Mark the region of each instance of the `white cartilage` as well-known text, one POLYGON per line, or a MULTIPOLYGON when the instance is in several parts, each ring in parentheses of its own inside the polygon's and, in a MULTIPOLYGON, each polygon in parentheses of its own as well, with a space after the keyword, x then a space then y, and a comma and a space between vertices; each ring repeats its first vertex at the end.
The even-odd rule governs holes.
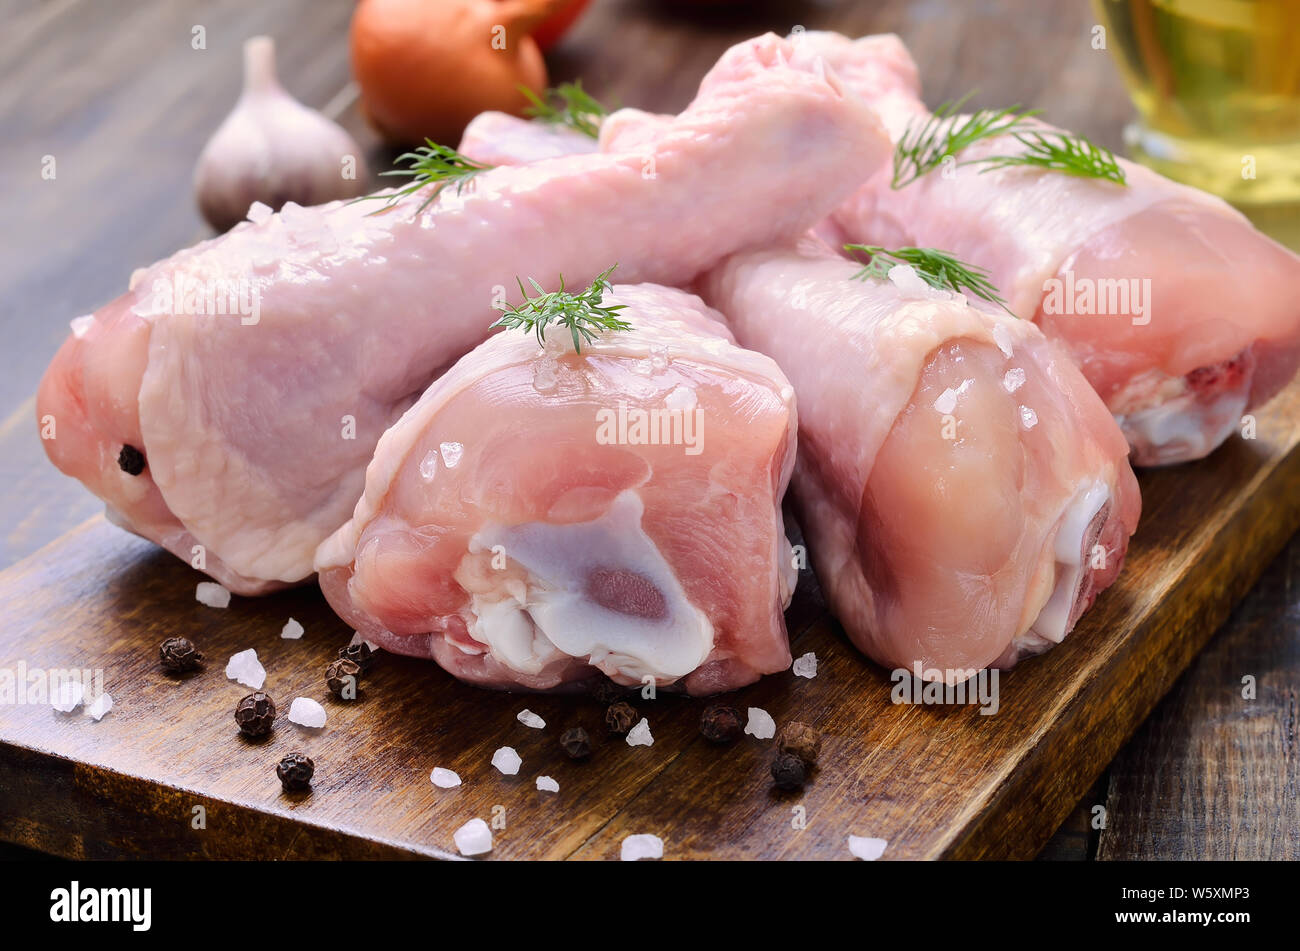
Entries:
POLYGON ((1096 479, 1090 484, 1082 484, 1061 517, 1054 544, 1054 552, 1057 568, 1057 579, 1051 595, 1026 634, 1039 638, 1026 637, 1025 647, 1032 649, 1034 645, 1048 646, 1040 642, 1061 643, 1069 632, 1070 620, 1085 572, 1089 569, 1088 558, 1084 551, 1090 526, 1110 497, 1109 484, 1096 479))

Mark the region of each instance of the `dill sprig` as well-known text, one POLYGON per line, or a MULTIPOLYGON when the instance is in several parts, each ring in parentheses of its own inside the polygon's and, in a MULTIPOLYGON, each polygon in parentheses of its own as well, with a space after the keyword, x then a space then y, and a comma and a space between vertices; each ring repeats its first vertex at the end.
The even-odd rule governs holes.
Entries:
POLYGON ((406 197, 432 185, 430 192, 414 214, 419 215, 435 200, 444 188, 454 183, 457 195, 473 177, 496 167, 475 162, 454 149, 426 139, 426 144, 396 157, 394 164, 409 162, 409 168, 397 168, 378 173, 382 176, 404 176, 412 179, 409 184, 393 193, 362 196, 354 201, 377 199, 387 200, 385 206, 372 214, 377 214, 388 209, 406 197))
POLYGON ((519 85, 519 89, 533 104, 525 109, 525 113, 535 120, 547 123, 567 126, 594 139, 598 139, 601 122, 608 114, 608 110, 582 88, 581 80, 564 84, 545 90, 540 96, 526 86, 519 85))
POLYGON ((1125 173, 1110 150, 1092 143, 1086 139, 1061 132, 1034 132, 1023 134, 1017 133, 1013 136, 1028 149, 1020 155, 995 156, 977 160, 973 164, 983 164, 982 173, 1004 167, 1021 166, 1037 167, 1074 176, 1106 179, 1121 185, 1127 185, 1125 173))
POLYGON ((900 264, 910 265, 919 277, 932 287, 960 292, 967 290, 978 298, 997 304, 1009 313, 1005 300, 989 279, 988 271, 980 267, 964 263, 948 252, 932 248, 904 247, 892 250, 883 247, 858 244, 845 244, 844 250, 870 255, 870 259, 859 272, 853 275, 854 280, 887 279, 891 268, 900 264))
POLYGON ((547 292, 532 278, 527 279, 538 295, 530 297, 521 280, 516 278, 524 301, 520 306, 496 305, 503 315, 490 326, 530 331, 535 334, 539 345, 544 345, 546 328, 554 323, 568 328, 572 336, 575 351, 580 353, 582 339, 591 343, 600 332, 631 330, 631 325, 615 316, 627 305, 602 305, 603 296, 612 286, 608 278, 617 263, 597 276, 585 290, 577 294, 567 291, 561 274, 559 291, 547 292))
POLYGON ((894 189, 899 189, 940 166, 947 157, 953 156, 975 142, 985 138, 1006 134, 1023 126, 1026 120, 1038 114, 1041 110, 1027 110, 1018 105, 998 110, 984 109, 963 117, 957 113, 972 96, 973 92, 956 101, 943 102, 917 129, 909 125, 898 142, 893 154, 893 175, 891 184, 894 189))

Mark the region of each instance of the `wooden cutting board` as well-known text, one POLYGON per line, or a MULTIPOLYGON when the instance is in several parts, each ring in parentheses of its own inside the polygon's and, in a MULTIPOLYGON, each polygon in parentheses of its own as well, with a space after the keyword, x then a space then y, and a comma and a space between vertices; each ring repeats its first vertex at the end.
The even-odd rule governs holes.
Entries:
POLYGON ((323 684, 323 668, 351 635, 312 587, 261 599, 236 598, 225 611, 195 602, 197 571, 95 518, 0 575, 0 670, 100 669, 116 707, 100 722, 37 704, 0 704, 0 839, 68 857, 334 858, 451 857, 454 831, 474 816, 495 822, 493 858, 616 858, 625 835, 651 832, 665 840, 665 858, 848 858, 848 834, 887 839, 885 858, 1029 858, 1039 849, 1300 523, 1300 386, 1298 381, 1257 415, 1256 439, 1235 439, 1202 463, 1142 474, 1144 513, 1123 574, 1060 647, 1001 676, 999 712, 983 717, 975 706, 893 705, 888 674, 857 655, 824 610, 813 578, 805 572, 788 618, 794 654, 816 653, 817 677, 773 676, 728 698, 737 708, 763 707, 780 723, 803 719, 826 735, 819 766, 803 793, 776 792, 767 773, 774 742, 746 736, 731 746, 715 747, 696 732, 702 701, 665 695, 633 702, 652 725, 653 746, 633 748, 603 732, 603 708, 590 698, 498 694, 459 684, 432 664, 383 654, 355 704, 334 701, 323 684), (282 715, 274 734, 259 743, 238 736, 233 706, 249 690, 223 677, 229 656, 256 647, 282 715), (191 637, 209 657, 204 671, 178 679, 159 670, 156 645, 173 634, 191 637), (317 762, 311 793, 286 796, 273 773, 277 760, 296 749, 317 762), (282 716, 297 695, 321 700, 330 718, 321 731, 305 731, 282 716), (597 741, 590 761, 572 762, 557 747, 560 732, 583 724, 597 741), (519 775, 506 778, 489 765, 494 749, 512 745, 524 759, 519 775), (465 783, 452 791, 434 788, 428 776, 435 765, 455 770, 465 783), (302 640, 283 640, 279 632, 291 615, 307 628, 302 640), (526 707, 547 720, 540 732, 515 720, 526 707), (535 789, 539 774, 559 781, 558 795, 535 789))

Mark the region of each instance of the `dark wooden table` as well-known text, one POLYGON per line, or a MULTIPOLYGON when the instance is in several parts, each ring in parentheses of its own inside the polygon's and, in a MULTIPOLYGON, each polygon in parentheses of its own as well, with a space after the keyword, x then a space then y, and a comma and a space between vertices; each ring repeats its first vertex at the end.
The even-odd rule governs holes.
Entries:
MULTIPOLYGON (((0 43, 0 184, 6 216, 0 287, 0 569, 33 552, 99 510, 99 502, 48 465, 36 435, 32 394, 45 365, 68 331, 67 321, 121 293, 131 271, 208 235, 192 201, 190 176, 197 153, 238 95, 242 41, 261 32, 276 37, 281 80, 295 96, 339 119, 384 167, 383 152, 360 118, 349 78, 346 36, 352 0, 119 0, 16 0, 0 43), (40 177, 46 155, 57 160, 55 180, 40 177), (206 30, 206 50, 192 49, 193 27, 206 30)), ((1273 681, 1300 685, 1300 544, 1291 543, 1041 854, 1048 859, 1300 857, 1296 686, 1241 703, 1242 678, 1269 672, 1273 681)), ((690 100, 700 77, 728 44, 764 30, 837 29, 850 34, 898 31, 922 65, 927 99, 932 105, 978 87, 976 105, 1023 103, 1043 108, 1050 120, 1117 149, 1130 106, 1108 55, 1090 47, 1091 9, 1085 2, 838 0, 743 3, 728 9, 692 13, 693 5, 637 0, 598 0, 550 58, 553 81, 578 76, 602 100, 673 112, 690 100)))

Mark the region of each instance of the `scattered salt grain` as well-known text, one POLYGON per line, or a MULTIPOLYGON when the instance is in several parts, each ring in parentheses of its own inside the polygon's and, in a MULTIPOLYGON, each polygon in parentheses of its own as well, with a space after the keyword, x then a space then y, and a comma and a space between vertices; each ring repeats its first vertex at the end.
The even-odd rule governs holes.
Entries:
POLYGON ((108 713, 113 709, 113 701, 112 696, 106 693, 102 693, 90 704, 85 709, 85 713, 97 722, 101 720, 108 713))
POLYGON ((303 637, 305 630, 301 624, 291 617, 281 630, 281 637, 284 639, 299 639, 303 637))
POLYGON ((231 598, 231 593, 220 584, 209 582, 199 582, 196 588, 196 600, 208 607, 224 609, 229 605, 231 598))
POLYGON ((817 675, 817 659, 814 652, 808 652, 794 661, 792 668, 794 675, 809 679, 814 679, 817 675))
POLYGON ((248 649, 237 653, 230 658, 225 670, 226 677, 254 689, 259 689, 264 685, 266 677, 266 671, 258 660, 255 649, 248 649))
POLYGON ((648 719, 643 717, 628 733, 626 737, 626 741, 629 746, 651 746, 654 742, 648 721, 648 719))
POLYGON ((287 201, 280 209, 281 219, 285 226, 292 229, 302 228, 314 224, 311 214, 304 206, 292 201, 287 201))
POLYGON ((464 445, 458 442, 442 442, 439 447, 444 464, 448 469, 454 469, 460 463, 464 450, 464 445))
POLYGON ((753 736, 758 739, 770 739, 776 734, 775 720, 764 709, 753 707, 748 707, 748 720, 744 732, 753 736))
POLYGON ((248 221, 259 224, 269 219, 273 214, 273 210, 267 205, 259 201, 253 201, 249 207, 246 217, 248 221))
POLYGON ((436 450, 429 450, 422 459, 419 465, 418 470, 421 477, 425 482, 432 482, 437 473, 439 456, 436 450))
POLYGON ((1026 373, 1024 369, 1020 368, 1013 368, 1004 374, 1003 385, 1004 389, 1009 393, 1014 392, 1022 386, 1026 380, 1026 373))
POLYGON ((471 820, 457 830, 453 837, 458 851, 465 856, 473 856, 487 853, 492 850, 492 838, 490 829, 484 820, 476 818, 471 820))
POLYGON ((537 362, 534 369, 533 386, 536 391, 544 394, 553 391, 557 386, 557 362, 550 357, 544 357, 537 362))
POLYGON ((363 638, 359 632, 355 632, 348 646, 353 646, 364 643, 372 652, 380 650, 380 648, 375 644, 363 638))
POLYGON ((934 401, 933 408, 938 412, 942 414, 947 414, 952 413, 956 406, 959 391, 952 388, 948 388, 934 401))
POLYGON ((620 857, 622 861, 638 861, 644 859, 660 859, 663 855, 663 841, 657 836, 650 834, 638 834, 626 837, 621 844, 620 857))
POLYGON ((887 840, 878 838, 863 837, 848 835, 848 850, 857 858, 866 861, 874 861, 882 855, 887 845, 887 840))
POLYGON ((516 775, 519 771, 522 761, 515 749, 507 746, 499 749, 492 755, 492 765, 505 775, 516 775))
POLYGON ((543 791, 555 793, 559 792, 559 783, 550 776, 539 776, 536 781, 536 787, 539 791, 543 791))
POLYGON ((74 337, 79 338, 84 337, 94 323, 94 319, 93 315, 82 315, 70 321, 70 327, 74 337))
POLYGON ((948 293, 944 291, 933 287, 922 278, 911 265, 901 264, 891 267, 887 277, 905 299, 938 299, 948 297, 948 293))
POLYGON ((1019 407, 1023 426, 1026 430, 1030 430, 1036 426, 1038 422, 1038 418, 1034 410, 1026 406, 1022 405, 1019 407))
POLYGON ((524 725, 534 729, 544 729, 546 725, 544 718, 526 709, 517 714, 517 720, 524 725))
POLYGON ((440 767, 435 767, 432 771, 430 777, 432 784, 440 788, 452 788, 461 785, 461 780, 457 773, 451 770, 440 767))
POLYGON ((993 326, 992 335, 995 343, 1004 355, 1008 358, 1013 357, 1013 351, 1011 333, 1005 324, 998 323, 993 326))
POLYGON ((292 701, 288 714, 289 721, 304 727, 316 729, 324 727, 327 720, 327 715, 323 706, 315 700, 298 696, 292 701))
POLYGON ((63 713, 69 713, 82 703, 84 692, 82 684, 74 679, 60 683, 57 695, 51 698, 50 702, 54 709, 63 713))

